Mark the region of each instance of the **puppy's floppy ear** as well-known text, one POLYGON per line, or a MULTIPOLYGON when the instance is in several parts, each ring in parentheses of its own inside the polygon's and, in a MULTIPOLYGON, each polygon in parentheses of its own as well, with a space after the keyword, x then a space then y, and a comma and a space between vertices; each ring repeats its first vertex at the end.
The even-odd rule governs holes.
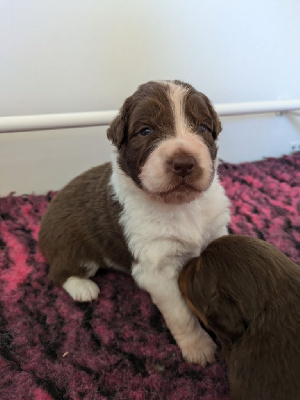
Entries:
POLYGON ((201 288, 199 288, 199 282, 195 278, 195 271, 198 259, 199 258, 193 258, 187 263, 181 272, 178 279, 179 287, 183 296, 187 302, 188 305, 192 310, 198 317, 200 312, 201 314, 202 304, 200 297, 200 294, 202 294, 201 288))
POLYGON ((226 341, 231 343, 233 342, 242 336, 247 328, 247 323, 243 320, 241 312, 238 305, 234 300, 227 296, 221 293, 217 293, 208 305, 206 312, 205 312, 207 323, 211 329, 215 332, 217 336, 226 341))
POLYGON ((112 122, 109 127, 107 131, 107 138, 119 149, 125 139, 126 134, 125 130, 126 130, 125 126, 125 122, 120 113, 112 122))
POLYGON ((120 110, 119 114, 117 116, 112 122, 109 127, 107 131, 107 138, 119 149, 125 141, 127 137, 128 124, 129 120, 130 110, 132 102, 132 96, 127 98, 124 103, 120 110))
POLYGON ((213 136, 216 140, 219 134, 222 130, 222 126, 218 116, 215 110, 210 101, 206 95, 202 94, 206 103, 210 114, 213 121, 213 136))

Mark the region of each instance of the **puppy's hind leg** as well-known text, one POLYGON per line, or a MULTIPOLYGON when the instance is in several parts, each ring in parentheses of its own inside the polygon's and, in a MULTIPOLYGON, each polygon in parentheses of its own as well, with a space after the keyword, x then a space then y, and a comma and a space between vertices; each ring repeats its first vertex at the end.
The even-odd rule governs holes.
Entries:
POLYGON ((94 275, 97 271, 99 267, 95 262, 84 262, 79 266, 71 268, 64 268, 59 264, 57 259, 51 266, 49 274, 50 279, 56 284, 63 287, 66 291, 75 301, 84 302, 89 302, 93 300, 97 299, 100 292, 98 285, 88 278, 94 275))

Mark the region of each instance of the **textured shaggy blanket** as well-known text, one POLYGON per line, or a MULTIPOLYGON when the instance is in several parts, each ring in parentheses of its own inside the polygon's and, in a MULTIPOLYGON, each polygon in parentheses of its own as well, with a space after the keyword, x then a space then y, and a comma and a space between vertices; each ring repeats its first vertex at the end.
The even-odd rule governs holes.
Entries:
MULTIPOLYGON (((90 304, 75 303, 63 290, 53 286, 46 276, 48 268, 37 248, 37 242, 40 218, 55 194, 51 193, 46 196, 10 196, 0 199, 0 400, 102 399, 127 400, 162 399, 166 400, 185 399, 228 400, 228 387, 226 369, 220 350, 215 363, 204 368, 184 362, 158 310, 152 303, 148 294, 137 287, 130 277, 119 272, 102 271, 94 278, 101 288, 100 299, 90 304)), ((299 228, 300 194, 300 152, 290 156, 237 165, 223 164, 220 168, 222 182, 232 202, 232 215, 231 232, 252 235, 263 239, 275 245, 295 261, 300 263, 300 232, 299 228)))

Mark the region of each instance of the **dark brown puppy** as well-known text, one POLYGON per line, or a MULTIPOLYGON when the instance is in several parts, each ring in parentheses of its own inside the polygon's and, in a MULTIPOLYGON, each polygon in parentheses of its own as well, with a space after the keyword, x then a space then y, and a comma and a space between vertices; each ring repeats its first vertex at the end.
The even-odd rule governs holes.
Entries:
POLYGON ((189 261, 179 276, 180 288, 191 309, 217 336, 221 343, 228 366, 232 400, 300 400, 300 267, 271 245, 261 240, 246 236, 236 235, 229 235, 217 239, 210 243, 200 256, 189 261))

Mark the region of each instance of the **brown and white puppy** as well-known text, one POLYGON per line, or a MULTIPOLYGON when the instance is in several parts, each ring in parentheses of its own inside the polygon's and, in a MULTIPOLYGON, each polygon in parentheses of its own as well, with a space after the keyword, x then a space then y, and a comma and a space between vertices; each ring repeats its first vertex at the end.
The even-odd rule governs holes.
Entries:
POLYGON ((188 262, 179 276, 179 286, 192 311, 216 334, 221 343, 228 366, 229 379, 232 400, 300 400, 300 267, 271 245, 261 240, 246 236, 228 235, 212 241, 199 257, 188 262))
POLYGON ((182 351, 184 359, 203 364, 214 359, 215 344, 202 328, 183 300, 178 287, 178 275, 185 262, 196 255, 212 240, 227 233, 227 225, 230 219, 229 202, 219 181, 217 170, 217 153, 216 140, 221 128, 219 120, 207 97, 188 84, 177 81, 164 82, 151 82, 141 85, 134 94, 127 99, 106 133, 115 147, 113 161, 87 171, 69 183, 53 200, 42 220, 39 241, 41 250, 50 264, 50 278, 57 284, 62 286, 76 301, 90 301, 98 297, 99 287, 89 279, 101 267, 112 267, 130 272, 138 285, 149 292, 154 302, 162 312, 168 326, 182 351))

